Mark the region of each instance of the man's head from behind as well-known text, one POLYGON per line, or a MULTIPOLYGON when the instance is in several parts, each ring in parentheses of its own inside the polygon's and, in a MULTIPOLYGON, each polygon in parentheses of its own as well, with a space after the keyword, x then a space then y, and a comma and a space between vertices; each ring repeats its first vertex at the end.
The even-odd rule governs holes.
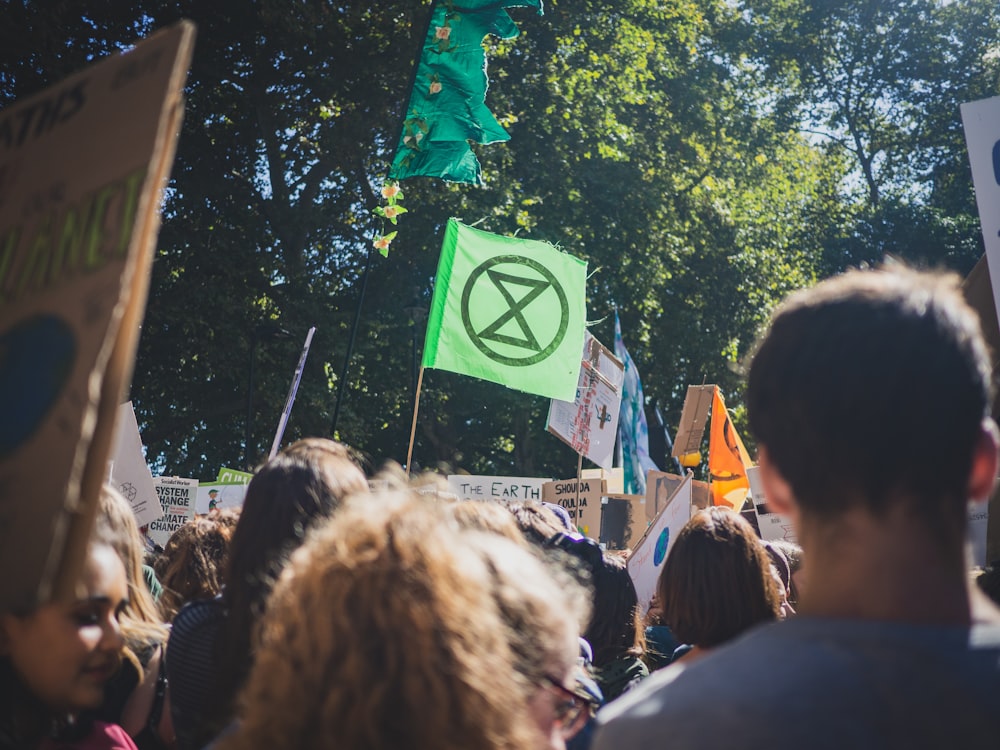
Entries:
POLYGON ((963 301, 956 277, 892 268, 875 271, 853 271, 792 295, 776 313, 750 367, 747 397, 750 426, 768 461, 787 483, 801 511, 817 518, 832 518, 846 508, 860 505, 879 515, 895 500, 904 498, 923 519, 961 529, 974 456, 983 443, 983 421, 989 414, 992 397, 989 362, 975 312, 963 301))

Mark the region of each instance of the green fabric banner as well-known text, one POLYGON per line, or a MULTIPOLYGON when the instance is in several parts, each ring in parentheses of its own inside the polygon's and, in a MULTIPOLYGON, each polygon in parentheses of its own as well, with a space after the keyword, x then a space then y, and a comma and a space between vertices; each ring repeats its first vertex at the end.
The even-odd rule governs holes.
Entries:
POLYGON ((485 99, 488 82, 483 38, 488 34, 507 39, 518 36, 518 29, 505 8, 522 6, 536 7, 541 14, 541 0, 475 0, 460 3, 461 7, 444 0, 437 0, 419 62, 395 156, 388 177, 399 180, 415 176, 432 176, 455 182, 482 184, 481 168, 468 143, 487 144, 509 140, 509 136, 486 106, 485 99))
POLYGON ((443 241, 429 317, 422 363, 424 367, 443 369, 492 381, 519 390, 565 401, 574 401, 581 362, 586 310, 586 263, 544 242, 500 236, 478 230, 450 218, 443 241))

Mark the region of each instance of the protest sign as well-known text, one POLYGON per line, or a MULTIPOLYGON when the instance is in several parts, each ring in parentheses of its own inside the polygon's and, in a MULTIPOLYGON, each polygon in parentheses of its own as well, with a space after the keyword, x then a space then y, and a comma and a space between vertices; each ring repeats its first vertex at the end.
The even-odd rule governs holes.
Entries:
POLYGON ((677 535, 690 518, 693 498, 691 474, 688 474, 667 500, 665 505, 640 539, 633 545, 633 551, 627 562, 628 571, 636 588, 639 604, 644 614, 647 611, 655 591, 661 568, 677 535))
POLYGON ((646 502, 645 495, 606 495, 601 501, 602 507, 599 541, 609 549, 627 549, 641 537, 648 525, 645 512, 646 502))
POLYGON ((580 480, 578 494, 576 479, 546 482, 542 487, 542 501, 560 505, 568 511, 571 520, 581 534, 598 540, 600 532, 602 504, 601 499, 606 493, 606 484, 601 480, 580 480))
POLYGON ((1000 96, 962 104, 960 108, 969 156, 976 199, 992 288, 995 310, 1000 311, 997 294, 1000 290, 1000 213, 997 209, 1000 204, 1000 96))
POLYGON ((219 483, 234 484, 248 484, 253 477, 252 473, 224 467, 219 470, 216 481, 219 483))
POLYGON ((27 609, 53 596, 66 597, 73 588, 86 547, 113 443, 114 422, 129 382, 147 294, 162 193, 172 162, 182 110, 182 92, 193 44, 194 26, 183 21, 0 112, 0 352, 0 487, 0 569, 19 572, 0 579, 0 610, 27 609))
POLYGON ((152 541, 163 548, 172 534, 187 522, 194 518, 198 485, 198 479, 174 477, 154 477, 153 481, 155 489, 164 512, 163 516, 149 524, 147 534, 152 541))
POLYGON ((797 543, 797 536, 791 520, 788 516, 774 512, 767 506, 765 494, 759 475, 759 466, 748 467, 747 474, 750 484, 750 490, 757 519, 761 538, 766 541, 788 541, 797 543))
POLYGON ((146 462, 132 402, 121 404, 118 413, 116 432, 116 446, 112 456, 110 484, 120 492, 130 504, 139 526, 142 527, 162 516, 164 512, 155 489, 152 475, 146 462))
POLYGON ((542 501, 542 486, 550 480, 546 478, 512 477, 481 475, 449 475, 447 479, 449 491, 461 499, 472 500, 500 500, 509 502, 542 501))
MULTIPOLYGON (((647 489, 645 506, 648 522, 651 523, 686 477, 666 472, 650 471, 647 475, 647 489)), ((692 503, 695 508, 702 509, 708 507, 711 503, 709 487, 708 483, 696 480, 691 480, 692 488, 692 503)))
POLYGON ((583 356, 574 402, 553 399, 550 403, 546 427, 549 432, 562 440, 576 452, 604 469, 610 469, 612 465, 621 399, 621 389, 624 377, 624 365, 587 331, 585 335, 583 356))
POLYGON ((712 385, 688 386, 682 410, 680 423, 675 438, 671 455, 676 458, 700 451, 703 437, 716 386, 712 385))
POLYGON ((213 482, 209 483, 199 483, 195 503, 195 514, 203 515, 215 509, 242 507, 248 486, 242 483, 232 483, 213 482))
POLYGON ((970 502, 967 507, 967 539, 971 554, 971 564, 985 568, 987 564, 987 544, 988 506, 984 503, 974 503, 970 502))

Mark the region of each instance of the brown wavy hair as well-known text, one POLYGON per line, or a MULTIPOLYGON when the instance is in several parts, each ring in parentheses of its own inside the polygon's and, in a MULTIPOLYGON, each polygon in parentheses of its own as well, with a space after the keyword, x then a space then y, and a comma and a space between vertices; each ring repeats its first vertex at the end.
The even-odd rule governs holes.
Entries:
POLYGON ((185 523, 172 534, 154 565, 154 569, 163 589, 159 601, 160 608, 167 621, 171 621, 183 605, 190 601, 215 597, 222 589, 224 572, 233 533, 239 517, 239 508, 214 509, 206 516, 195 518, 185 523))
POLYGON ((768 554, 750 524, 740 515, 722 507, 710 507, 695 514, 681 530, 668 555, 660 574, 657 593, 663 612, 663 619, 679 643, 696 645, 704 648, 713 647, 731 639, 756 624, 776 619, 780 609, 780 597, 768 554))
POLYGON ((540 736, 528 713, 528 702, 538 685, 528 672, 544 672, 546 663, 576 650, 571 606, 538 557, 498 535, 461 529, 437 500, 406 490, 390 489, 362 502, 350 501, 294 554, 274 592, 262 627, 255 665, 243 695, 240 728, 219 742, 220 750, 273 747, 466 750, 537 747, 540 736))

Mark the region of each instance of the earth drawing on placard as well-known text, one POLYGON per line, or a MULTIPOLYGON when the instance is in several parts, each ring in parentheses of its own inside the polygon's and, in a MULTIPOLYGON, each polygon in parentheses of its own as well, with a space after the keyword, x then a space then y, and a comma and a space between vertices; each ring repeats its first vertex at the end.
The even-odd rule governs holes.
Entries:
POLYGON ((661 531, 657 539, 654 549, 654 555, 653 559, 654 565, 658 567, 663 561, 666 555, 667 549, 669 544, 670 532, 669 525, 661 531))
POLYGON ((58 400, 71 374, 77 351, 76 339, 71 328, 62 319, 43 313, 20 321, 0 336, 0 416, 0 458, 4 458, 15 451, 34 434, 43 423, 58 400))

